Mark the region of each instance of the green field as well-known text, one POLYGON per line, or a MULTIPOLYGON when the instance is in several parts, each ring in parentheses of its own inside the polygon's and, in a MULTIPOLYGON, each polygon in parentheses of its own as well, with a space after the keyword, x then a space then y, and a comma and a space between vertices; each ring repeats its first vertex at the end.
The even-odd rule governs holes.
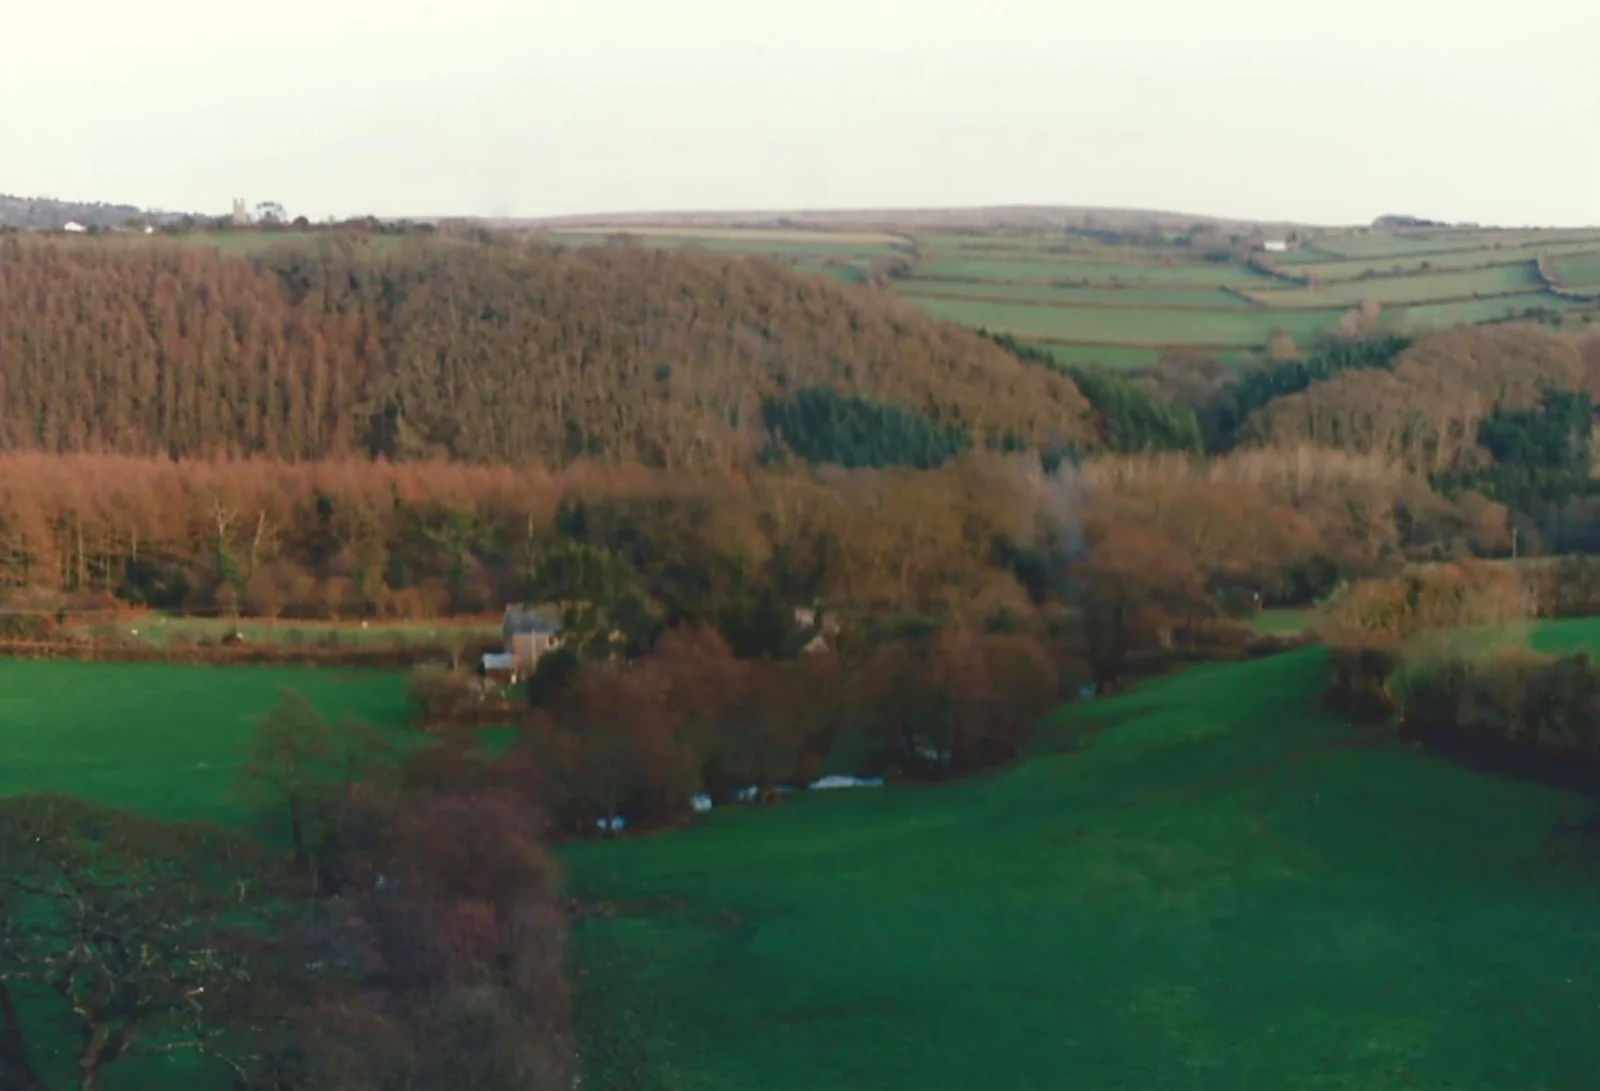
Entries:
POLYGON ((379 622, 368 624, 310 620, 235 620, 220 618, 151 615, 115 622, 99 621, 79 623, 68 628, 75 636, 106 641, 146 643, 162 647, 175 641, 218 641, 236 630, 247 643, 287 644, 302 643, 309 645, 332 643, 366 646, 431 645, 499 639, 503 633, 499 621, 471 623, 409 622, 379 622))
POLYGON ((1336 311, 1313 311, 1229 309, 1210 312, 1079 307, 1058 308, 925 297, 917 301, 931 315, 964 324, 1011 332, 1030 338, 1113 344, 1246 346, 1263 344, 1274 330, 1282 329, 1305 341, 1330 328, 1339 316, 1336 311))
POLYGON ((1554 257, 1548 262, 1556 280, 1564 287, 1579 289, 1591 289, 1600 290, 1600 250, 1592 250, 1581 253, 1554 257))
POLYGON ((929 279, 1051 284, 1065 282, 1104 286, 1125 285, 1131 287, 1155 285, 1178 285, 1208 287, 1231 285, 1247 286, 1271 283, 1271 279, 1242 266, 1219 264, 1198 264, 1114 263, 1076 259, 1046 260, 959 256, 947 257, 935 256, 917 265, 917 276, 929 279))
POLYGON ((1309 628, 1316 616, 1316 612, 1312 610, 1290 609, 1267 609, 1259 612, 1251 620, 1251 630, 1259 634, 1277 636, 1291 636, 1301 634, 1309 628))
POLYGON ((1400 331, 1418 331, 1455 324, 1485 322, 1520 314, 1530 308, 1577 311, 1581 305, 1543 291, 1529 294, 1473 301, 1408 306, 1385 309, 1383 327, 1400 331))
POLYGON ((1303 266, 1351 260, 1341 258, 1336 254, 1323 250, 1312 241, 1301 242, 1287 251, 1275 253, 1268 256, 1274 265, 1295 267, 1296 271, 1303 266))
POLYGON ((1278 288, 1253 291, 1251 295, 1273 307, 1293 308, 1355 306, 1368 299, 1397 304, 1457 299, 1477 295, 1497 295, 1544 288, 1532 260, 1517 264, 1508 264, 1455 272, 1421 274, 1410 276, 1380 276, 1361 280, 1330 282, 1319 288, 1278 288))
POLYGON ((1493 245, 1494 236, 1477 233, 1460 234, 1447 232, 1433 233, 1397 233, 1381 231, 1369 231, 1357 233, 1331 234, 1317 237, 1316 244, 1319 250, 1348 259, 1403 259, 1410 255, 1480 249, 1493 245))
POLYGON ((1241 296, 1218 289, 1129 289, 929 280, 917 278, 895 281, 896 292, 914 300, 926 298, 948 298, 1032 303, 1061 306, 1112 306, 1166 308, 1232 309, 1250 308, 1251 304, 1241 296))
POLYGON ((1599 884, 1543 853, 1548 826, 1579 802, 1552 790, 1475 774, 1348 727, 1322 708, 1323 653, 1310 649, 1255 662, 1195 669, 1059 717, 1040 756, 1003 774, 940 788, 900 788, 805 799, 762 812, 720 813, 696 829, 632 841, 579 846, 567 853, 572 890, 613 910, 575 929, 583 1049, 595 1087, 794 1091, 1117 1089, 1321 1088, 1354 1091, 1592 1089, 1600 1066, 1599 884))
POLYGON ((1036 256, 1059 255, 1063 257, 1097 261, 1116 262, 1127 260, 1131 252, 1130 248, 1105 245, 1091 239, 1079 237, 1064 238, 1060 233, 1040 233, 1019 235, 968 235, 920 234, 918 238, 924 250, 939 254, 967 253, 975 255, 990 253, 1013 256, 1029 255, 1036 256))
POLYGON ((380 727, 401 728, 409 719, 403 673, 254 667, 240 668, 0 660, 0 794, 49 788, 169 818, 208 816, 231 821, 239 817, 232 797, 240 748, 260 715, 270 709, 285 686, 301 691, 328 716, 354 715, 380 727))
POLYGON ((1533 261, 1539 256, 1591 252, 1600 244, 1600 240, 1583 240, 1530 247, 1506 244, 1496 248, 1471 249, 1386 260, 1364 259, 1337 261, 1308 261, 1294 264, 1294 273, 1320 277, 1327 281, 1348 280, 1367 274, 1380 275, 1438 273, 1533 261))

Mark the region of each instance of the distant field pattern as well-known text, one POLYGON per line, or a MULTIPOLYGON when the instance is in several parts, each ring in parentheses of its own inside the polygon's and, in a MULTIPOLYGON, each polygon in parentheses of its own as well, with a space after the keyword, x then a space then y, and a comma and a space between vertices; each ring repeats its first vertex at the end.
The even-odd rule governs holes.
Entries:
POLYGON ((1439 253, 1416 254, 1403 257, 1373 258, 1295 263, 1292 268, 1296 275, 1317 277, 1327 281, 1350 280, 1364 275, 1383 276, 1404 276, 1481 268, 1487 266, 1530 263, 1540 256, 1580 253, 1600 248, 1600 241, 1584 240, 1531 247, 1509 244, 1439 253))
POLYGON ((1328 283, 1318 288, 1261 290, 1253 293, 1257 298, 1274 307, 1311 308, 1322 306, 1356 306, 1368 298, 1383 303, 1412 303, 1506 294, 1540 288, 1542 284, 1532 260, 1518 264, 1491 266, 1467 271, 1394 277, 1375 277, 1363 280, 1328 283))
POLYGON ((1312 229, 1287 235, 1288 250, 1263 252, 1263 236, 1193 241, 1060 228, 994 234, 961 234, 950 231, 832 230, 802 227, 654 226, 590 224, 543 236, 564 245, 593 245, 627 234, 639 244, 774 256, 799 272, 893 291, 938 318, 1009 335, 1046 350, 1063 364, 1100 363, 1123 370, 1149 366, 1170 350, 1195 349, 1231 365, 1258 358, 1273 334, 1289 334, 1302 348, 1334 333, 1347 313, 1370 301, 1380 306, 1380 329, 1413 332, 1453 323, 1497 321, 1534 312, 1590 315, 1594 308, 1548 291, 1535 263, 1543 257, 1562 288, 1600 290, 1600 229, 1312 229))

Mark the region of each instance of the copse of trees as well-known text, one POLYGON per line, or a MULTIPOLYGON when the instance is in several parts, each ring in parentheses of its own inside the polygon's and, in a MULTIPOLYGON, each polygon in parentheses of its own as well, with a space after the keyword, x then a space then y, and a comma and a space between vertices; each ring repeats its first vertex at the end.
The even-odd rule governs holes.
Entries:
POLYGON ((1495 461, 1479 469, 1437 476, 1435 484, 1441 491, 1454 494, 1472 489, 1498 501, 1526 510, 1538 505, 1551 505, 1599 491, 1591 476, 1591 435, 1595 420, 1594 407, 1587 391, 1545 390, 1536 408, 1520 409, 1499 406, 1478 425, 1478 442, 1495 461))
POLYGON ((704 792, 720 805, 784 786, 803 786, 821 774, 825 758, 840 751, 860 757, 854 772, 944 778, 1016 760, 1034 723, 1061 698, 1063 678, 1057 655, 1036 635, 975 632, 958 624, 879 642, 853 661, 828 652, 783 659, 740 659, 713 628, 686 626, 667 631, 651 651, 637 659, 583 663, 534 713, 506 760, 522 769, 560 830, 582 837, 623 818, 631 829, 675 823, 691 816, 693 795, 704 792))
POLYGON ((1594 422, 1594 408, 1588 392, 1551 389, 1544 392, 1537 407, 1521 410, 1498 407, 1479 426, 1478 440, 1498 463, 1516 463, 1547 468, 1588 467, 1591 433, 1594 422))
POLYGON ((1177 401, 1164 399, 1149 386, 1104 366, 1070 366, 1060 364, 1049 351, 1022 342, 1009 333, 994 333, 984 329, 979 332, 1018 359, 1069 375, 1095 415, 1096 432, 1107 451, 1122 454, 1169 450, 1199 452, 1205 448, 1200 426, 1193 409, 1177 401))
POLYGON ((1532 326, 1457 327, 1419 340, 1402 353, 1391 368, 1346 369, 1299 392, 1276 397, 1250 415, 1238 433, 1241 446, 1278 446, 1302 442, 1385 455, 1403 462, 1411 471, 1425 476, 1473 469, 1489 457, 1479 444, 1479 425, 1496 410, 1534 410, 1547 389, 1574 391, 1591 388, 1597 363, 1577 340, 1532 326))
POLYGON ((1215 408, 1209 415, 1216 433, 1208 438, 1213 449, 1227 449, 1233 445, 1236 434, 1250 416, 1273 400, 1303 391, 1315 383, 1322 382, 1344 372, 1375 369, 1392 370, 1399 356, 1413 343, 1407 336, 1391 335, 1366 339, 1336 342, 1304 358, 1285 361, 1248 371, 1219 397, 1215 408))
POLYGON ((1199 453, 1205 449, 1199 423, 1193 411, 1183 404, 1163 402, 1148 386, 1103 366, 1064 368, 1094 411, 1101 436, 1107 449, 1118 454, 1131 454, 1153 451, 1181 451, 1199 453))
POLYGON ((958 425, 939 425, 924 416, 898 406, 875 403, 855 395, 842 395, 828 388, 804 388, 789 398, 769 397, 762 402, 763 420, 779 441, 810 463, 835 463, 848 468, 906 466, 922 469, 936 468, 972 446, 971 436, 958 425))
POLYGON ((1441 662, 1462 658, 1463 653, 1451 642, 1464 632, 1476 633, 1484 659, 1493 652, 1493 643, 1513 641, 1520 635, 1518 625, 1538 615, 1541 599, 1518 572, 1500 565, 1478 562, 1453 562, 1423 566, 1384 578, 1358 581, 1333 598, 1319 624, 1320 634, 1329 647, 1330 683, 1326 696, 1331 705, 1357 717, 1398 721, 1404 714, 1410 675, 1417 671, 1427 674, 1441 662))
POLYGON ((1586 653, 1558 656, 1515 652, 1475 658, 1460 656, 1432 659, 1407 669, 1401 712, 1404 728, 1414 736, 1473 757, 1536 763, 1545 769, 1562 771, 1574 782, 1591 789, 1600 785, 1600 666, 1586 653))

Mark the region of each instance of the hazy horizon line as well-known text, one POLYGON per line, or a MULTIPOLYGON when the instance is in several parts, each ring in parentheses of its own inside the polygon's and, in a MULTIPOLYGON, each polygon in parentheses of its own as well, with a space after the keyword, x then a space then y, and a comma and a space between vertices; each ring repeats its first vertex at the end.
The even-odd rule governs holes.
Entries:
MULTIPOLYGON (((932 204, 887 205, 855 204, 801 206, 665 207, 601 208, 589 211, 524 214, 473 211, 469 212, 383 214, 364 212, 323 215, 312 222, 368 218, 428 222, 463 220, 532 224, 593 222, 599 224, 627 219, 641 222, 656 218, 718 217, 723 218, 922 216, 994 213, 1144 216, 1239 225, 1276 226, 1330 230, 1371 228, 1383 216, 1415 216, 1430 219, 1424 212, 1381 212, 1364 221, 1336 222, 1197 211, 1182 208, 1127 205, 1055 203, 1032 201, 1001 201, 989 203, 936 205, 932 204)), ((135 208, 141 213, 226 217, 233 198, 216 210, 181 208, 116 199, 67 197, 49 193, 24 194, 0 192, 0 196, 16 200, 135 208)), ((1598 228, 1600 223, 1498 223, 1487 221, 1440 219, 1445 226, 1509 230, 1564 230, 1598 228)), ((291 218, 300 214, 291 209, 291 218)))

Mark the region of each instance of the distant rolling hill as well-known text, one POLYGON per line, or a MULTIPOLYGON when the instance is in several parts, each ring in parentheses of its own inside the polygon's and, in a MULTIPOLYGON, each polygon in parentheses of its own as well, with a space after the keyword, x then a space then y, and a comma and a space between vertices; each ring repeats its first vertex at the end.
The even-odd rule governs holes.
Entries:
POLYGON ((70 222, 89 227, 109 228, 119 226, 134 218, 145 215, 145 211, 133 205, 98 202, 69 201, 43 197, 23 197, 0 194, 0 227, 34 230, 59 230, 70 222))
POLYGON ((1530 317, 1550 325, 1583 326, 1600 320, 1600 285, 1590 289, 1600 262, 1600 228, 1516 229, 1430 226, 1325 227, 1223 220, 1175 212, 1041 207, 937 210, 638 214, 498 222, 498 226, 540 234, 556 242, 582 246, 627 235, 648 246, 766 254, 805 272, 877 284, 904 296, 939 318, 1010 335, 1048 351, 1062 362, 1137 367, 1186 349, 1229 362, 1296 353, 1330 336, 1357 333, 1421 333, 1450 326, 1530 317))

